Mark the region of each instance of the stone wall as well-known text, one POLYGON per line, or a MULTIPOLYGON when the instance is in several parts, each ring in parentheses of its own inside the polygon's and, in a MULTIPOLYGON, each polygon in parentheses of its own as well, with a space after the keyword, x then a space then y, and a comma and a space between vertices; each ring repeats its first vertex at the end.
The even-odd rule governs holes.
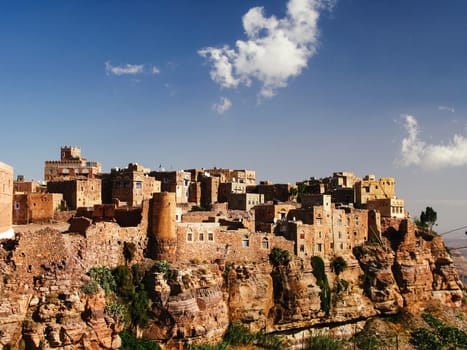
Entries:
POLYGON ((267 261, 271 250, 276 246, 294 253, 294 242, 288 241, 283 237, 276 236, 270 233, 256 233, 246 229, 228 230, 216 223, 183 223, 178 225, 177 234, 177 261, 184 261, 195 260, 212 262, 218 259, 228 261, 267 261))

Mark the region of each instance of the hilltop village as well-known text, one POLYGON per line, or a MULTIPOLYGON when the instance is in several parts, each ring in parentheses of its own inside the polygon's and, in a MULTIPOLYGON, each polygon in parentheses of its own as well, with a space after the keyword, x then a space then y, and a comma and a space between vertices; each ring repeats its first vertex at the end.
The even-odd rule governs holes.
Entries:
MULTIPOLYGON (((417 227, 404 208, 404 200, 396 197, 395 178, 358 177, 350 172, 336 172, 326 178, 313 178, 293 184, 275 184, 268 181, 257 181, 255 170, 219 169, 152 170, 135 163, 103 173, 101 163, 87 160, 78 147, 61 147, 60 160, 46 160, 44 166, 44 182, 27 181, 22 175, 13 179, 14 169, 0 162, 0 340, 0 349, 120 349, 123 330, 158 344, 164 349, 186 349, 192 344, 220 342, 233 324, 240 324, 251 332, 280 336, 286 349, 300 349, 319 330, 340 338, 348 338, 364 330, 365 325, 376 315, 397 315, 403 312, 420 313, 435 302, 445 307, 462 307, 464 295, 457 271, 441 237, 417 227), (95 274, 109 271, 121 285, 111 291, 96 285, 95 274)), ((401 332, 399 336, 409 344, 410 334, 401 332)))
POLYGON ((255 259, 262 255, 267 256, 272 247, 279 246, 301 257, 319 255, 328 257, 343 254, 368 240, 370 234, 377 239, 381 232, 381 218, 405 218, 404 200, 395 197, 395 180, 391 178, 375 178, 374 174, 360 178, 349 172, 336 172, 330 177, 318 179, 313 178, 296 184, 275 184, 264 180, 257 184, 255 170, 211 169, 194 169, 175 171, 151 170, 133 162, 123 169, 113 168, 110 173, 101 173, 101 163, 87 160, 76 147, 62 147, 60 160, 45 161, 44 174, 45 185, 27 180, 20 176, 13 182, 13 169, 4 164, 1 168, 2 177, 0 236, 13 238, 12 224, 46 223, 58 220, 61 214, 72 211, 79 220, 71 221, 73 228, 83 232, 92 222, 101 221, 117 222, 121 226, 136 226, 152 217, 151 230, 158 242, 159 258, 171 261, 196 259, 211 260, 218 258, 233 260, 255 259), (11 204, 11 211, 5 209, 11 204))

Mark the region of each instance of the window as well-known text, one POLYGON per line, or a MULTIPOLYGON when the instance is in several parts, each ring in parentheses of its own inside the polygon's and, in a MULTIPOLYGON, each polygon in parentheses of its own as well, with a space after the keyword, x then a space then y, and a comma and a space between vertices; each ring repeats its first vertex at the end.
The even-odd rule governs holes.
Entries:
POLYGON ((193 241, 193 235, 190 231, 190 233, 187 233, 187 241, 193 241))
POLYGON ((20 209, 20 203, 16 201, 15 202, 15 208, 16 210, 20 209))
POLYGON ((334 243, 332 242, 330 242, 330 248, 333 249, 334 247, 334 243))
POLYGON ((305 250, 305 248, 303 244, 299 246, 301 247, 299 248, 300 250, 300 252, 304 252, 305 250))
POLYGON ((269 243, 268 238, 264 237, 262 240, 262 248, 265 249, 269 249, 269 243))
POLYGON ((320 238, 322 238, 322 233, 323 232, 319 231, 318 236, 320 238))
POLYGON ((340 248, 342 251, 343 247, 343 243, 340 243, 340 248))
POLYGON ((208 241, 214 241, 214 234, 212 232, 208 232, 208 241))
POLYGON ((300 239, 303 239, 301 240, 305 239, 305 233, 301 232, 303 233, 300 233, 300 239))
POLYGON ((322 251, 322 245, 323 244, 319 243, 317 245, 317 251, 320 252, 322 251))
POLYGON ((130 182, 129 181, 125 181, 124 184, 124 188, 130 188, 131 186, 130 187, 130 182))
POLYGON ((204 233, 199 233, 199 241, 204 241, 204 233))
POLYGON ((242 247, 249 247, 249 236, 247 235, 243 235, 242 240, 242 247))
POLYGON ((341 239, 342 239, 342 234, 339 230, 338 234, 338 238, 341 239))
POLYGON ((285 212, 281 212, 280 214, 280 218, 281 220, 285 220, 286 218, 286 213, 285 212))
POLYGON ((318 225, 321 225, 322 221, 322 219, 321 218, 317 218, 316 221, 318 225))
POLYGON ((121 183, 122 182, 119 181, 115 182, 115 188, 121 188, 121 183))
POLYGON ((135 188, 137 189, 141 189, 142 187, 142 182, 141 181, 137 181, 135 184, 135 188))

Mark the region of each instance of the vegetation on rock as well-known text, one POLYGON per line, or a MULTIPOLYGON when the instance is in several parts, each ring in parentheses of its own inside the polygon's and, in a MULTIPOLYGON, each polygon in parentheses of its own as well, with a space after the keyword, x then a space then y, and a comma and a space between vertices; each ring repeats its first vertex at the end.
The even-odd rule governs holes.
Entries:
POLYGON ((331 291, 325 271, 325 266, 324 262, 322 258, 318 256, 313 256, 311 259, 311 264, 313 268, 313 273, 317 280, 317 284, 321 289, 320 298, 321 302, 320 305, 322 310, 325 311, 326 315, 329 315, 331 306, 331 291))
POLYGON ((291 260, 291 257, 289 251, 276 247, 271 250, 270 256, 269 254, 269 259, 271 263, 274 267, 285 266, 287 266, 291 260))

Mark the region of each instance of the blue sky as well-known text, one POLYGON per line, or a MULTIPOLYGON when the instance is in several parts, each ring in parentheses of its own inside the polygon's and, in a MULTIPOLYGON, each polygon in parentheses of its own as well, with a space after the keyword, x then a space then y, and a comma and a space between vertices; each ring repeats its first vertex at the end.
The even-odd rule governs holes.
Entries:
POLYGON ((0 110, 2 131, 0 158, 29 179, 42 179, 44 161, 58 159, 60 145, 77 145, 88 159, 102 162, 105 170, 134 161, 154 169, 161 164, 168 169, 217 166, 256 169, 258 178, 291 183, 314 176, 328 176, 334 171, 353 171, 358 177, 371 173, 379 177, 396 177, 397 195, 405 199, 413 217, 429 204, 438 210, 440 232, 467 224, 467 131, 467 2, 421 0, 405 1, 343 0, 318 2, 313 0, 223 1, 83 1, 0 1, 0 110))

